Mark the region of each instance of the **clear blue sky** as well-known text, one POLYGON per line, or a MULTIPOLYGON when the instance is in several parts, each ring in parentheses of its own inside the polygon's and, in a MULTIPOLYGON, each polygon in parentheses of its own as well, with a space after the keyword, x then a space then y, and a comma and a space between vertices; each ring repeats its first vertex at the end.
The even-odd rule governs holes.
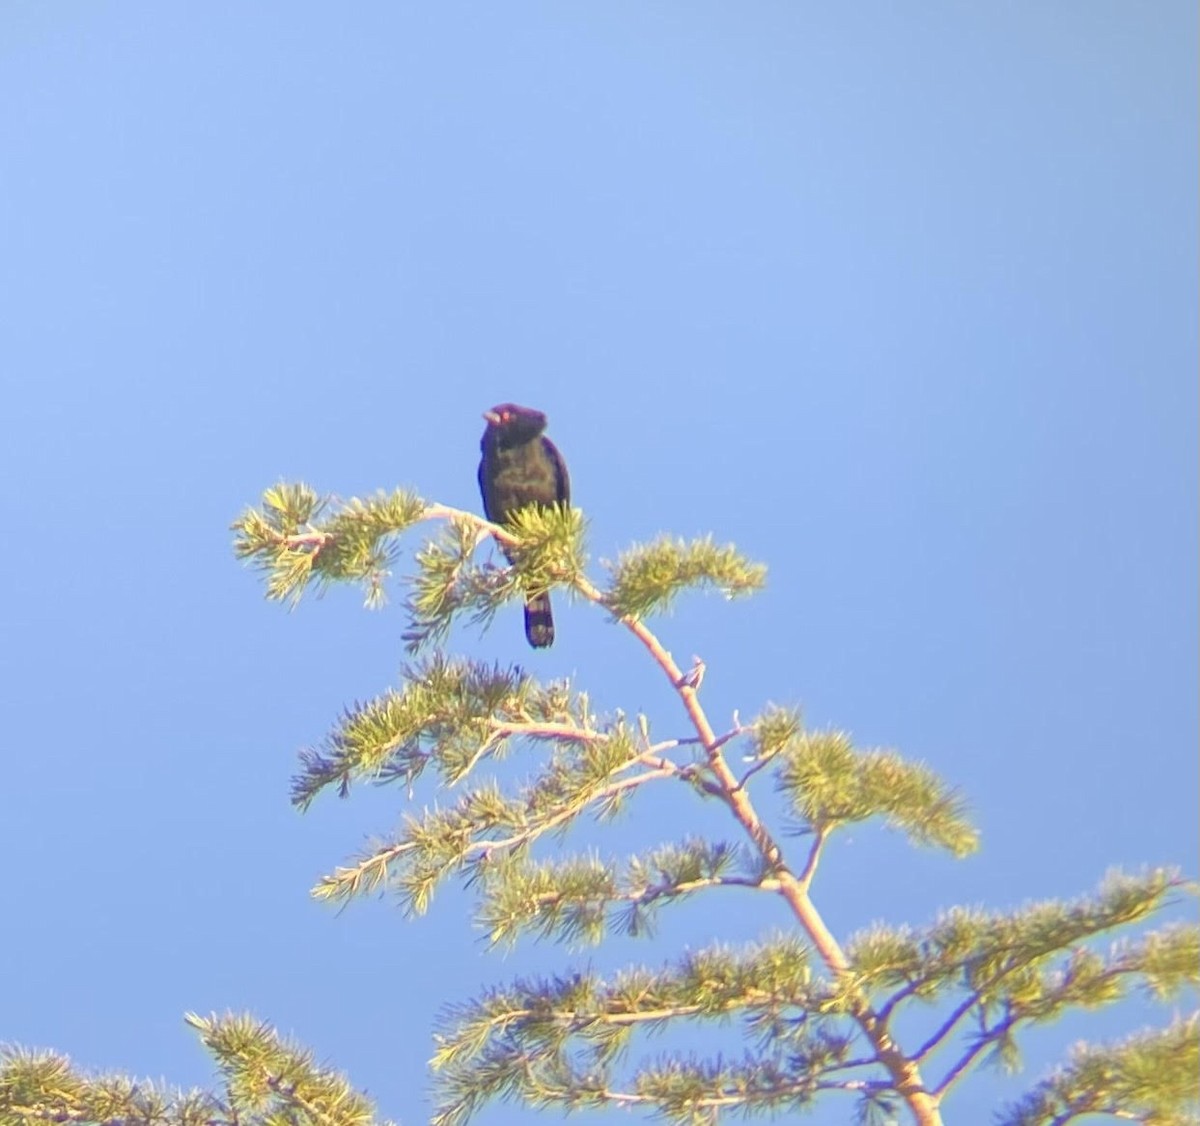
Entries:
MULTIPOLYGON (((418 923, 373 900, 338 916, 307 899, 314 880, 397 820, 399 793, 366 791, 297 816, 286 800, 298 749, 323 735, 345 704, 393 684, 402 659, 400 610, 368 615, 350 590, 285 614, 231 558, 228 522, 280 477, 348 496, 405 483, 442 502, 473 507, 481 409, 507 399, 543 408, 570 467, 597 560, 655 532, 712 533, 770 565, 769 591, 747 603, 688 598, 660 630, 679 659, 706 658, 705 700, 718 720, 777 702, 928 762, 965 794, 984 835, 981 854, 957 863, 866 826, 833 844, 816 896, 839 935, 878 919, 918 924, 960 901, 1000 907, 1091 890, 1109 867, 1175 863, 1197 873, 1197 218, 1196 5, 1181 0, 825 5, 802 3, 244 4, 4 3, 0 18, 0 377, 3 381, 0 845, 7 912, 0 945, 0 1040, 63 1049, 82 1065, 205 1084, 211 1069, 180 1014, 247 1008, 310 1045, 405 1123, 421 1122, 430 1027, 438 1007, 535 967, 569 964, 553 945, 491 955, 468 925, 470 901, 451 891, 418 923)), ((649 709, 662 733, 683 729, 676 706, 630 638, 560 598, 558 645, 540 656, 525 649, 515 608, 486 636, 456 634, 459 650, 579 679, 603 708, 649 709)), ((658 941, 593 956, 656 962, 717 932, 747 939, 789 921, 766 899, 716 900, 666 918, 658 941)), ((1155 1013, 1039 1031, 1020 1082, 986 1076, 947 1104, 948 1119, 970 1123, 1034 1082, 1075 1036, 1123 1032, 1155 1013)), ((684 807, 635 806, 626 827, 652 841, 685 834, 684 807)), ((844 1106, 811 1121, 844 1122, 844 1106)))

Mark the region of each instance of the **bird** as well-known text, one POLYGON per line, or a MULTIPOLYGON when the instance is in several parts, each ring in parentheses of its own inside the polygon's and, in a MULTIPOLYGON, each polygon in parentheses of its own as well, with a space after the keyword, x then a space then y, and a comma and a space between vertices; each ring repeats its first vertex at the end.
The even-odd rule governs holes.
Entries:
MULTIPOLYGON (((515 512, 532 505, 548 506, 569 504, 569 479, 565 462, 553 442, 543 434, 548 420, 543 412, 511 403, 503 403, 483 413, 487 425, 480 443, 482 453, 478 476, 485 514, 490 522, 505 524, 515 512)), ((524 615, 526 639, 533 648, 552 646, 555 635, 549 595, 543 592, 526 599, 524 615)))

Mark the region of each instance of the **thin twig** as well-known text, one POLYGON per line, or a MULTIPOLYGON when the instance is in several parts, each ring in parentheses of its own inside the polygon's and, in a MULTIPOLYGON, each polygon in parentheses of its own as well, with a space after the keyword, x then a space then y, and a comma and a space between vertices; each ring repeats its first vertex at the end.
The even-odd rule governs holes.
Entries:
POLYGON ((712 876, 674 884, 663 883, 647 889, 638 895, 621 896, 620 899, 650 903, 659 898, 687 894, 710 887, 742 887, 760 890, 776 891, 778 881, 765 877, 712 876))
POLYGON ((995 1045, 1019 1020, 1019 1016, 1011 1016, 990 1030, 973 1045, 946 1074, 942 1081, 934 1090, 933 1094, 938 1100, 942 1100, 955 1083, 962 1078, 982 1053, 995 1045))
MULTIPOLYGON (((581 804, 561 811, 557 814, 529 826, 526 830, 504 838, 470 841, 459 849, 457 859, 459 863, 466 861, 478 854, 489 854, 494 851, 512 849, 534 840, 560 825, 583 813, 589 806, 625 790, 633 788, 658 778, 671 776, 672 770, 650 770, 636 776, 619 780, 596 790, 581 804)), ((335 869, 333 877, 327 877, 319 887, 351 885, 348 893, 352 895, 368 871, 382 867, 385 871, 396 858, 419 848, 415 841, 407 840, 381 849, 352 867, 335 869)))
POLYGON ((980 1001, 980 992, 974 992, 953 1011, 950 1016, 913 1055, 914 1060, 919 1062, 939 1046, 952 1031, 958 1023, 980 1001))
POLYGON ((275 541, 290 549, 312 546, 318 551, 332 541, 334 537, 332 533, 312 531, 314 532, 295 534, 286 536, 276 533, 272 534, 275 541))
POLYGON ((829 831, 827 828, 822 827, 815 830, 813 842, 804 868, 797 879, 807 894, 815 875, 821 853, 829 831))
MULTIPOLYGON (((829 1091, 860 1092, 885 1090, 887 1085, 871 1081, 858 1080, 826 1081, 799 1080, 793 1083, 773 1088, 771 1093, 779 1098, 794 1097, 807 1100, 815 1093, 829 1091)), ((696 1109, 715 1110, 742 1106, 750 1103, 758 1095, 749 1093, 703 1097, 688 1103, 689 1107, 696 1109)), ((653 1096, 609 1090, 605 1090, 600 1097, 619 1106, 644 1105, 661 1101, 653 1096)))
POLYGON ((738 782, 738 789, 744 789, 749 779, 769 765, 778 752, 774 752, 762 756, 746 771, 742 775, 738 782))
POLYGON ((490 719, 489 723, 495 735, 503 737, 512 736, 523 736, 529 738, 542 738, 562 741, 593 742, 603 741, 612 737, 609 733, 591 730, 567 723, 519 722, 490 719))

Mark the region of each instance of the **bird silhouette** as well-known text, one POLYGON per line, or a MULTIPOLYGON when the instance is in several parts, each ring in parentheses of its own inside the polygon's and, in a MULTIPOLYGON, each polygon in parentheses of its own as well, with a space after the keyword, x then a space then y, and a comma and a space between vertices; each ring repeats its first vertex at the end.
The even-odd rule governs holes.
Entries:
MULTIPOLYGON (((482 415, 488 423, 481 441, 482 458, 477 472, 486 517, 494 523, 504 524, 519 510, 529 506, 550 506, 569 503, 569 478, 565 463, 554 443, 544 436, 547 420, 543 412, 506 402, 494 407, 482 415)), ((552 646, 555 634, 549 595, 544 592, 527 599, 525 606, 525 631, 528 642, 534 649, 552 646)))

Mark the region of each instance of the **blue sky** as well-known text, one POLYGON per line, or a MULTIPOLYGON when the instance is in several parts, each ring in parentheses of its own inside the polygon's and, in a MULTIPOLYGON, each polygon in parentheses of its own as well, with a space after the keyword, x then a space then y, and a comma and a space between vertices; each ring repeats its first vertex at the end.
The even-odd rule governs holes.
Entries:
MULTIPOLYGON (((347 496, 405 484, 448 504, 473 506, 481 410, 508 399, 543 408, 566 457, 597 561, 662 530, 729 540, 770 566, 768 591, 748 603, 689 597, 658 627, 678 659, 706 658, 705 701, 714 717, 752 716, 772 701, 926 761, 963 792, 984 835, 980 854, 957 863, 866 826, 833 843, 816 900, 840 935, 877 919, 918 924, 956 902, 1002 907, 1090 890, 1110 866, 1197 865, 1196 10, 1181 0, 986 5, 642 4, 48 4, 8 0, 0 17, 0 338, 4 625, 0 841, 7 881, 1 1040, 65 1050, 80 1064, 203 1085, 211 1070, 180 1014, 249 1008, 344 1070, 393 1119, 421 1121, 431 1022, 441 1006, 533 968, 568 965, 557 946, 489 954, 455 891, 414 924, 384 900, 336 915, 307 899, 314 880, 397 820, 399 794, 366 791, 297 816, 286 801, 297 750, 320 739, 344 705, 393 684, 403 658, 399 609, 369 615, 351 590, 285 614, 231 558, 228 522, 281 477, 347 496)), ((630 638, 560 598, 557 646, 541 655, 525 649, 515 608, 488 635, 456 634, 456 650, 578 680, 603 708, 648 709, 663 734, 684 728, 677 706, 630 638)), ((701 904, 666 919, 658 940, 589 957, 657 962, 715 935, 745 939, 788 924, 778 904, 701 904)), ((1026 1087, 1079 1035, 1116 1035, 1158 1014, 1140 1011, 1040 1029, 1017 1083, 986 1075, 947 1103, 948 1120, 972 1121, 1026 1087)), ((625 830, 667 840, 695 827, 687 805, 633 808, 625 830)))

